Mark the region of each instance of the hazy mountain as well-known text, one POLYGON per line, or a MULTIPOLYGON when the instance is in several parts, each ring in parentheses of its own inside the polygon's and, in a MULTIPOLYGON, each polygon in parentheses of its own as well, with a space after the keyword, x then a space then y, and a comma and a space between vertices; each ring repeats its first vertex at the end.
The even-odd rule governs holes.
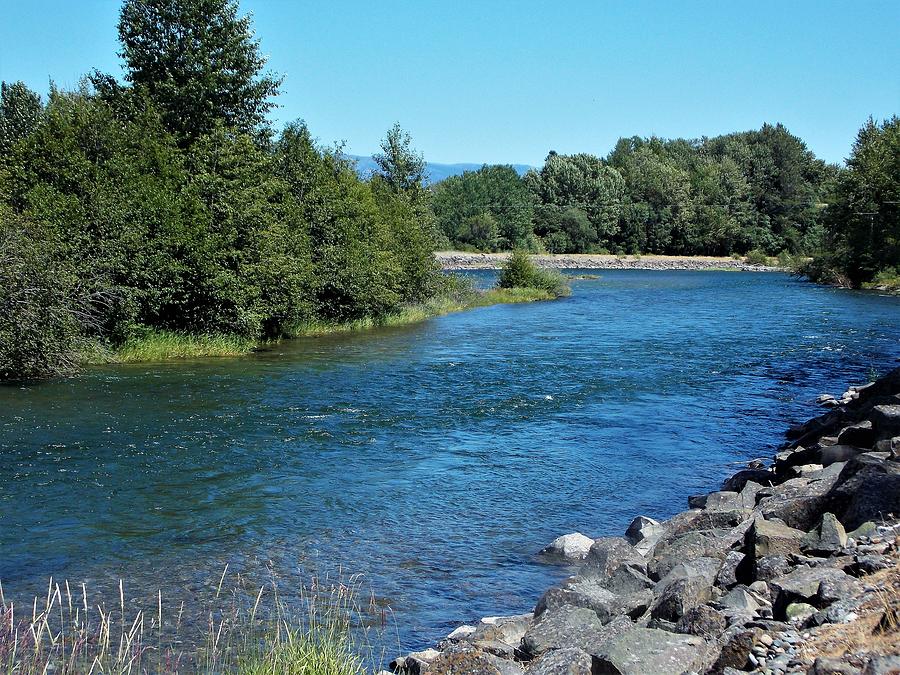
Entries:
MULTIPOLYGON (((427 162, 427 183, 431 184, 436 183, 450 176, 459 175, 466 171, 479 170, 483 164, 469 163, 446 164, 427 162)), ((372 156, 347 155, 357 162, 357 172, 363 178, 367 178, 378 168, 372 156)), ((519 164, 513 164, 512 167, 521 175, 535 167, 519 164)))

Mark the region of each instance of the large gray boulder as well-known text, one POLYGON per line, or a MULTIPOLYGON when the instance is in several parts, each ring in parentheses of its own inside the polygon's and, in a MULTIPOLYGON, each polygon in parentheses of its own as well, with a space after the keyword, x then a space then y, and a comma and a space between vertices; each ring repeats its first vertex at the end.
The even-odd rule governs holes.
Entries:
POLYGON ((652 553, 652 557, 648 564, 648 576, 653 579, 662 579, 677 565, 682 562, 702 557, 724 559, 728 551, 730 530, 696 530, 674 537, 667 535, 657 544, 652 553))
POLYGON ((715 585, 725 589, 730 589, 738 583, 737 573, 738 569, 746 557, 744 553, 739 551, 729 551, 726 556, 721 562, 719 569, 717 571, 715 579, 715 585))
POLYGON ((737 580, 747 583, 762 578, 759 566, 759 561, 768 557, 774 557, 785 558, 790 555, 800 553, 800 545, 806 533, 779 523, 761 518, 756 518, 745 534, 744 543, 745 558, 737 570, 737 580))
POLYGON ((715 639, 727 628, 727 620, 723 613, 707 605, 700 605, 686 611, 678 621, 675 627, 675 632, 694 635, 709 639, 715 639))
POLYGON ((847 535, 845 529, 833 513, 825 513, 818 525, 805 536, 801 542, 801 551, 815 555, 828 556, 840 552, 847 544, 847 535))
POLYGON ((592 656, 579 648, 562 648, 547 652, 531 663, 525 671, 526 675, 592 675, 592 656))
POLYGON ((722 562, 718 558, 704 557, 700 557, 686 560, 675 565, 661 581, 657 585, 657 590, 660 591, 667 584, 679 578, 688 578, 698 576, 703 577, 711 586, 715 581, 716 577, 722 562))
POLYGON ((786 481, 775 487, 759 492, 757 508, 766 519, 782 521, 791 527, 805 532, 817 523, 822 513, 828 510, 829 501, 826 494, 832 486, 832 480, 812 480, 808 478, 797 478, 786 481))
POLYGON ((750 481, 763 486, 771 485, 776 478, 775 474, 771 470, 765 469, 745 469, 736 473, 724 481, 721 488, 724 491, 730 491, 741 492, 750 481))
POLYGON ((843 463, 869 450, 869 448, 843 444, 836 444, 836 445, 824 447, 819 450, 817 463, 826 468, 837 463, 843 463))
POLYGON ((825 606, 825 600, 833 600, 831 596, 842 593, 839 589, 850 590, 854 585, 855 580, 840 569, 825 567, 808 567, 804 566, 768 582, 774 600, 773 605, 774 617, 778 620, 785 620, 787 606, 794 603, 803 603, 819 607, 825 606), (826 588, 824 597, 819 595, 820 587, 824 583, 826 588))
POLYGON ((712 673, 723 673, 732 668, 742 671, 746 670, 750 655, 762 634, 762 630, 758 628, 745 629, 741 626, 734 626, 723 634, 721 638, 721 650, 710 671, 712 673))
POLYGON ((441 653, 427 664, 421 671, 421 675, 456 675, 463 672, 469 675, 521 675, 523 671, 521 667, 513 661, 501 658, 465 644, 461 643, 441 653))
POLYGON ((884 656, 873 656, 862 672, 862 675, 895 675, 900 672, 900 655, 888 655, 884 656))
POLYGON ((746 535, 745 542, 746 555, 756 558, 771 555, 786 555, 800 552, 800 545, 806 533, 780 523, 763 519, 757 517, 753 522, 746 535))
POLYGON ((582 567, 582 574, 591 574, 603 577, 608 577, 621 565, 628 564, 642 570, 646 568, 646 562, 643 558, 626 539, 618 537, 605 537, 595 540, 591 547, 582 567))
POLYGON ((644 516, 638 516, 630 524, 625 533, 625 537, 626 541, 635 547, 637 551, 643 555, 650 551, 652 547, 665 531, 665 527, 657 521, 651 518, 644 516))
POLYGON ((465 641, 488 652, 500 655, 511 655, 519 645, 523 636, 532 624, 534 619, 532 614, 517 615, 485 618, 465 637, 465 641))
POLYGON ((539 552, 540 556, 548 561, 569 564, 579 563, 587 557, 594 540, 579 532, 559 536, 539 552))
POLYGON ((441 654, 439 651, 430 648, 417 652, 413 652, 403 657, 399 657, 390 662, 389 667, 395 672, 399 672, 406 673, 410 675, 419 675, 425 671, 430 663, 441 654))
POLYGON ((594 674, 601 675, 679 675, 685 672, 695 670, 704 657, 707 646, 705 641, 698 636, 672 633, 663 630, 635 627, 612 640, 603 649, 594 654, 594 674))
MULTIPOLYGON (((713 510, 692 509, 678 514, 664 523, 666 529, 660 540, 672 541, 687 533, 696 532, 718 531, 738 529, 735 527, 748 519, 748 511, 743 509, 719 511, 713 510)), ((722 536, 726 539, 730 539, 730 535, 721 532, 722 536)))
POLYGON ((754 581, 768 582, 772 579, 782 576, 786 574, 794 568, 787 556, 765 556, 755 561, 755 574, 751 574, 749 579, 741 577, 745 582, 754 581))
POLYGON ((871 413, 871 421, 878 439, 890 438, 894 436, 900 435, 900 404, 892 405, 879 405, 874 407, 871 413))
POLYGON ((524 654, 530 658, 535 658, 551 650, 575 647, 592 654, 602 649, 606 642, 631 628, 634 624, 626 617, 620 616, 604 625, 593 610, 582 607, 565 606, 546 611, 534 625, 526 632, 521 644, 524 654))
POLYGON ((813 603, 816 607, 823 608, 830 606, 837 602, 861 596, 864 589, 864 585, 861 581, 850 575, 845 573, 843 576, 839 575, 835 575, 827 577, 821 580, 818 590, 813 603))
POLYGON ((871 448, 877 440, 876 433, 870 420, 863 420, 862 422, 846 427, 838 434, 838 444, 867 448, 871 448))
POLYGON ((761 597, 746 587, 739 585, 720 598, 716 602, 717 605, 730 610, 752 614, 761 608, 770 604, 766 599, 761 597))
POLYGON ((656 600, 651 611, 651 618, 661 620, 671 623, 676 622, 687 611, 710 600, 713 596, 713 585, 720 563, 716 558, 700 557, 679 563, 672 568, 665 577, 658 582, 654 590, 656 600))
POLYGON ((651 610, 651 616, 655 619, 660 619, 676 623, 688 610, 703 604, 710 600, 712 596, 712 585, 703 575, 694 575, 689 577, 678 578, 667 584, 661 591, 651 610))
POLYGON ((755 494, 762 487, 753 482, 748 482, 740 492, 732 491, 724 491, 712 492, 706 496, 704 510, 722 512, 749 511, 753 509, 755 505, 755 494))
POLYGON ((602 623, 606 623, 616 616, 622 614, 635 618, 643 614, 653 600, 653 592, 647 589, 640 589, 619 595, 606 588, 604 579, 591 576, 576 576, 568 579, 561 584, 546 591, 535 607, 535 617, 540 618, 546 611, 567 606, 587 608, 595 612, 602 623))
POLYGON ((813 664, 808 671, 808 675, 860 675, 860 669, 852 665, 843 659, 839 658, 825 657, 820 656, 816 658, 813 664))
POLYGON ((881 521, 889 513, 900 514, 900 463, 864 453, 848 462, 829 495, 829 510, 837 516, 847 529, 855 529, 868 520, 881 521))

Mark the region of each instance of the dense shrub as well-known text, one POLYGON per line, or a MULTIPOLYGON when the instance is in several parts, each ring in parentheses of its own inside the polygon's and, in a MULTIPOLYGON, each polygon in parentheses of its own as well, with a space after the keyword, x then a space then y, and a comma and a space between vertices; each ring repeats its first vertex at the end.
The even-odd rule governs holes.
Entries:
POLYGON ((85 332, 95 321, 94 305, 103 301, 102 294, 77 276, 73 267, 60 257, 57 242, 43 236, 27 223, 5 212, 0 223, 0 380, 33 378, 69 372, 75 368, 80 353, 86 346, 85 332))
POLYGON ((745 258, 747 263, 751 265, 764 266, 769 265, 769 258, 763 250, 755 249, 749 252, 748 252, 745 258))
POLYGON ((525 251, 516 249, 504 263, 498 281, 498 287, 503 288, 530 288, 544 291, 551 295, 556 297, 569 294, 569 289, 563 275, 554 270, 541 269, 536 266, 525 251))

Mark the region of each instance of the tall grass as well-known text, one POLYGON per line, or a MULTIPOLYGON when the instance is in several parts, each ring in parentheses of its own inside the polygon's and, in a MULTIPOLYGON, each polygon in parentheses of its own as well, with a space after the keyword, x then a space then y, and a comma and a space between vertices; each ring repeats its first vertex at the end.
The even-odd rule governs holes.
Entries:
POLYGON ((141 335, 130 338, 110 353, 95 352, 86 356, 87 361, 93 363, 99 362, 130 363, 163 361, 173 359, 235 356, 246 354, 257 346, 257 342, 253 339, 235 335, 223 334, 194 334, 171 331, 153 330, 141 335))
POLYGON ((433 298, 423 303, 408 306, 396 312, 373 318, 369 317, 345 322, 331 322, 324 320, 310 321, 293 327, 289 332, 290 337, 306 337, 369 330, 375 328, 408 325, 424 321, 435 317, 476 308, 502 304, 510 304, 546 300, 552 300, 555 296, 544 289, 530 288, 494 288, 489 290, 475 291, 463 297, 443 296, 433 298))
POLYGON ((224 572, 215 596, 206 609, 207 623, 205 632, 183 625, 185 603, 173 604, 158 593, 152 606, 129 613, 123 582, 119 584, 117 606, 108 609, 101 603, 96 603, 84 584, 74 589, 66 582, 59 584, 51 579, 47 593, 24 608, 7 601, 0 590, 0 670, 8 675, 43 675, 49 672, 72 675, 100 673, 122 675, 145 673, 235 673, 241 675, 357 675, 379 667, 385 655, 376 654, 369 637, 379 617, 384 625, 384 613, 371 601, 367 607, 359 605, 360 587, 359 578, 339 579, 332 583, 315 580, 300 591, 300 599, 290 604, 280 598, 276 582, 260 587, 253 597, 236 590, 223 593, 224 572))

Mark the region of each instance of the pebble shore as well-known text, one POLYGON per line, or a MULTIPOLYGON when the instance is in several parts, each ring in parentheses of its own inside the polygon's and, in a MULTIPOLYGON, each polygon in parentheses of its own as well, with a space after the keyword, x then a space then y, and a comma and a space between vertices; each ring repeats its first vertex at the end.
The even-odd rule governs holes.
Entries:
MULTIPOLYGON (((781 268, 749 264, 742 260, 738 260, 728 257, 692 257, 670 256, 624 256, 589 254, 539 254, 531 256, 534 263, 540 267, 558 269, 594 269, 677 270, 697 271, 720 270, 756 272, 768 272, 783 271, 781 268)), ((508 257, 508 253, 437 252, 435 256, 442 268, 447 271, 499 269, 508 257)))

